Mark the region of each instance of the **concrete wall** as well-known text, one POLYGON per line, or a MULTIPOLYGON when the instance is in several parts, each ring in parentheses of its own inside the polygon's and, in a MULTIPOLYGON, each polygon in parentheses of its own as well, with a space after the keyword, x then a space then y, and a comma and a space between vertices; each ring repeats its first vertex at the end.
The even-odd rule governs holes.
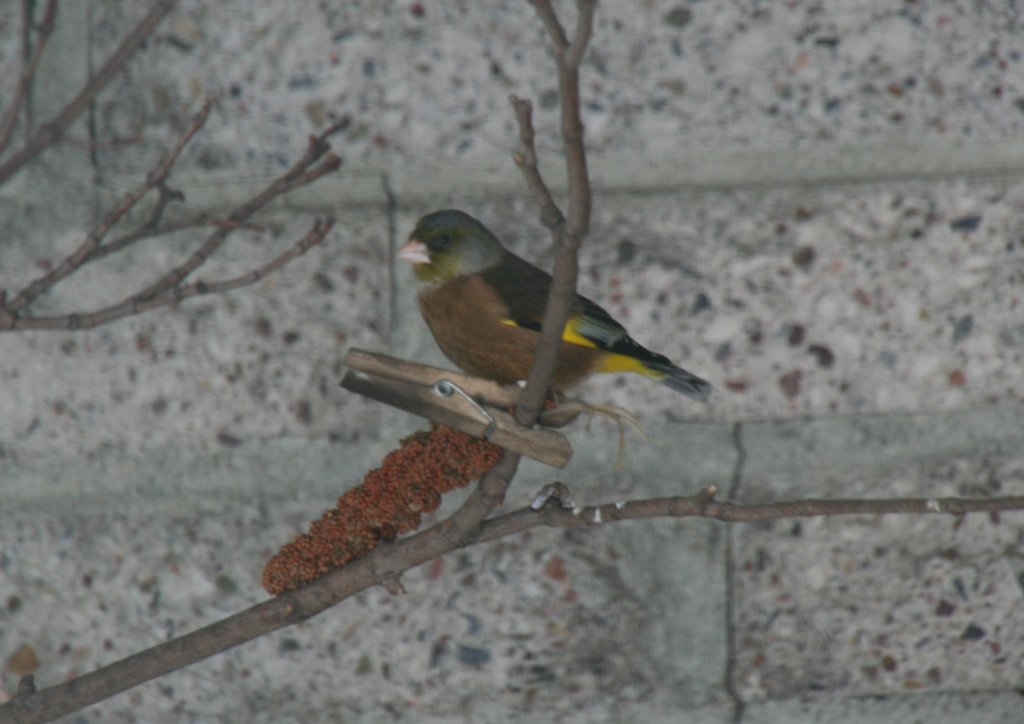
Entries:
MULTIPOLYGON (((330 116, 351 115, 353 125, 335 141, 346 168, 261 215, 266 232, 237 234, 199 277, 212 279, 249 269, 299 237, 318 214, 334 213, 339 225, 323 245, 260 284, 82 331, 0 335, 0 654, 29 643, 40 657, 37 682, 50 685, 259 601, 263 561, 423 422, 338 389, 343 354, 353 345, 442 364, 416 310, 410 276, 391 256, 421 213, 455 205, 479 217, 519 253, 542 264, 551 261, 534 206, 509 158, 517 140, 507 95, 532 97, 547 178, 561 189, 553 71, 542 30, 525 1, 290 3, 191 0, 179 5, 63 144, 0 190, 0 288, 15 289, 74 247, 112 201, 140 180, 210 91, 224 95, 170 179, 188 197, 179 213, 223 210, 282 171, 330 116)), ((640 417, 652 441, 629 440, 624 471, 614 470, 617 430, 605 421, 571 431, 575 461, 559 476, 582 502, 691 493, 712 482, 734 499, 1015 494, 1024 487, 1023 256, 1024 86, 1020 19, 1009 3, 727 3, 651 1, 601 4, 594 43, 583 69, 584 112, 597 197, 579 285, 649 344, 715 384, 713 402, 704 408, 637 378, 599 379, 581 390, 588 401, 624 405, 640 417)), ((1015 513, 999 517, 826 519, 728 526, 693 520, 643 522, 580 532, 544 531, 463 551, 407 575, 403 597, 372 590, 304 625, 265 638, 85 711, 83 720, 198 721, 623 721, 1019 721, 1024 635, 1020 619, 1024 550, 1015 513)), ((37 123, 54 113, 145 10, 143 2, 63 3, 57 37, 32 102, 37 123)), ((185 234, 152 241, 77 275, 33 308, 40 313, 88 309, 120 299, 186 256, 201 237, 185 234)), ((0 7, 0 110, 18 72, 18 4, 0 7)), ((516 480, 508 506, 522 505, 554 472, 530 463, 516 480)), ((5 670, 0 690, 12 695, 17 677, 5 670)))

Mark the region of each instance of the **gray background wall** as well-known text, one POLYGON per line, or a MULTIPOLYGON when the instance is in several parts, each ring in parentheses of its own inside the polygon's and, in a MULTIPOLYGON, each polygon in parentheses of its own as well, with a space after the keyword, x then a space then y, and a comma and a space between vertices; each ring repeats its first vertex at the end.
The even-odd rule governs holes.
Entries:
MULTIPOLYGON (((317 214, 334 213, 340 222, 324 244, 261 284, 77 333, 19 333, 0 337, 0 654, 28 642, 40 656, 39 684, 55 683, 259 601, 262 563, 421 422, 338 389, 342 355, 352 345, 442 363, 418 316, 408 273, 390 257, 421 213, 453 205, 479 216, 522 256, 547 263, 546 237, 509 155, 517 143, 508 94, 534 98, 540 148, 552 183, 560 187, 554 77, 542 29, 525 2, 220 3, 183 1, 61 146, 0 190, 0 288, 14 289, 74 247, 111 201, 139 181, 210 91, 224 96, 170 180, 188 196, 181 213, 222 210, 284 169, 328 118, 348 113, 354 122, 333 144, 347 162, 343 172, 277 204, 261 218, 267 232, 237 234, 201 278, 248 270, 300 236, 317 214)), ((586 502, 693 492, 711 482, 737 500, 841 496, 1014 494, 1024 487, 1022 263, 1024 157, 1021 17, 1009 3, 603 2, 583 73, 584 111, 597 195, 592 233, 583 252, 581 286, 652 346, 711 380, 718 390, 706 409, 633 377, 601 379, 582 389, 587 400, 628 406, 654 439, 630 439, 624 471, 613 470, 617 431, 602 420, 570 432, 576 459, 560 477, 586 502)), ((458 553, 407 575, 404 597, 373 590, 315 619, 132 691, 68 720, 211 721, 616 721, 1018 721, 1024 662, 1024 543, 1015 513, 999 517, 830 519, 729 526, 699 521, 653 521, 579 532, 542 531, 458 553)), ((32 103, 37 121, 56 111, 146 9, 143 2, 66 3, 32 103)), ((87 309, 119 299, 187 254, 199 237, 154 240, 79 275, 37 305, 39 313, 87 309)), ((0 88, 11 89, 18 73, 18 3, 0 5, 0 88)), ((507 504, 522 505, 554 472, 527 464, 507 504)), ((4 670, 0 691, 12 695, 17 677, 4 670)))

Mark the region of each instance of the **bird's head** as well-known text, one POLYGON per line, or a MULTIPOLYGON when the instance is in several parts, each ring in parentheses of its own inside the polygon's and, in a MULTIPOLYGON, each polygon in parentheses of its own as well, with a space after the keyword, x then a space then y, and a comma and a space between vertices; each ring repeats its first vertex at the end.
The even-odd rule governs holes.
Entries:
POLYGON ((432 283, 442 283, 462 275, 472 274, 486 269, 499 262, 505 251, 497 238, 481 223, 466 213, 456 210, 441 210, 427 215, 420 219, 408 240, 398 251, 397 257, 413 264, 417 279, 432 283))

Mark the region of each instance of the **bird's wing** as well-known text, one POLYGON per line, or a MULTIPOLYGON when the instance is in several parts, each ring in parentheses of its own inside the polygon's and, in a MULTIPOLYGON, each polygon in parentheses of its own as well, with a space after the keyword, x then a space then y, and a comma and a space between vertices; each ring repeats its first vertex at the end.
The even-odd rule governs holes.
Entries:
MULTIPOLYGON (((507 253, 500 263, 481 273, 484 280, 495 290, 507 309, 507 318, 502 321, 508 324, 536 331, 540 331, 552 279, 549 274, 511 253, 507 253)), ((633 347, 643 349, 629 337, 625 329, 602 307, 578 294, 562 337, 566 342, 630 355, 633 347)))
MULTIPOLYGON (((584 296, 577 295, 562 337, 564 342, 603 351, 595 371, 602 372, 633 372, 658 380, 670 387, 700 401, 706 401, 711 388, 707 382, 676 366, 666 357, 647 349, 630 337, 626 331, 606 310, 584 296)), ((481 273, 484 282, 491 286, 504 308, 501 319, 503 323, 539 332, 552 279, 550 275, 507 251, 502 261, 481 273)))

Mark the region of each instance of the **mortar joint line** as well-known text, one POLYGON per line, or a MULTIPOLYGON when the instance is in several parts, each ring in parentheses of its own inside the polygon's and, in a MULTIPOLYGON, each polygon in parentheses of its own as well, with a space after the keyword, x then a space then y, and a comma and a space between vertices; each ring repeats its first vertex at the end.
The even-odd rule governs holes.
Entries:
MULTIPOLYGON (((736 526, 727 526, 725 542, 725 607, 724 618, 726 645, 726 661, 724 675, 724 687, 733 704, 732 720, 734 724, 741 724, 744 720, 746 704, 736 687, 736 672, 737 664, 735 581, 736 568, 734 539, 736 526)), ((743 435, 743 425, 738 421, 732 425, 732 442, 736 455, 728 491, 728 500, 733 500, 740 489, 747 460, 747 452, 743 435)))

